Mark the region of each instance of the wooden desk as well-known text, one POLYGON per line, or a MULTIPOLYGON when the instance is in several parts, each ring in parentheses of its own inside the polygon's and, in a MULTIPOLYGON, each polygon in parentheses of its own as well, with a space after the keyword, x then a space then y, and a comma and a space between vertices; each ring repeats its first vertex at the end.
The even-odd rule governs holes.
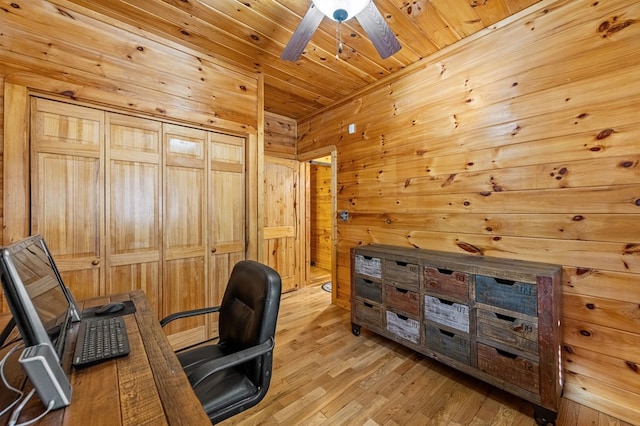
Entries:
MULTIPOLYGON (((148 303, 143 291, 135 291, 128 294, 122 294, 90 300, 85 303, 84 307, 96 306, 111 301, 132 300, 137 308, 135 314, 125 315, 130 347, 130 355, 78 370, 71 367, 71 351, 68 350, 62 365, 69 374, 72 390, 71 405, 48 414, 36 425, 183 425, 206 425, 210 422, 194 392, 148 303)), ((17 388, 21 382, 26 390, 30 390, 30 384, 20 377, 24 375, 17 361, 19 351, 9 359, 5 369, 10 383, 17 388)), ((45 410, 36 393, 19 418, 18 423, 34 418, 45 410)), ((14 399, 15 395, 5 390, 4 386, 0 381, 0 410, 14 399)), ((67 342, 68 347, 74 348, 78 324, 75 324, 67 342)), ((0 425, 5 425, 9 420, 11 412, 0 417, 0 425)), ((0 321, 1 328, 7 320, 6 316, 4 321, 0 321)))

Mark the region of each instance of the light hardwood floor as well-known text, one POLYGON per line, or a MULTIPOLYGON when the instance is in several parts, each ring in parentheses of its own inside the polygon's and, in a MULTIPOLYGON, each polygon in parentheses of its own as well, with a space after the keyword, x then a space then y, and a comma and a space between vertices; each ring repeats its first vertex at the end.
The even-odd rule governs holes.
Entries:
MULTIPOLYGON (((277 329, 273 376, 270 390, 265 398, 258 406, 225 421, 224 425, 484 425, 534 425, 532 405, 527 402, 374 334, 363 328, 360 337, 352 336, 349 311, 330 304, 330 294, 316 286, 283 295, 277 329)), ((563 399, 558 419, 557 426, 610 425, 628 426, 628 424, 584 406, 563 399)))
POLYGON ((317 267, 318 266, 310 266, 310 277, 308 285, 311 286, 320 285, 332 280, 331 279, 331 271, 317 267))

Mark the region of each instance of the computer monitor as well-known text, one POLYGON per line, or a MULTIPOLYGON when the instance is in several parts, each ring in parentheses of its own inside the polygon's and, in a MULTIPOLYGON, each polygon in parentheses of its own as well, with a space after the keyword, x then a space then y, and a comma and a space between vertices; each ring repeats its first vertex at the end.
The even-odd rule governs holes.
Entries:
POLYGON ((62 358, 67 331, 72 321, 79 319, 79 310, 75 301, 63 282, 42 236, 34 235, 0 249, 0 271, 4 292, 15 322, 27 347, 47 343, 53 347, 59 359, 62 358))
POLYGON ((36 235, 0 249, 0 275, 7 302, 13 315, 13 321, 17 326, 23 339, 25 347, 18 361, 21 364, 47 410, 60 408, 70 404, 72 391, 71 385, 61 366, 67 334, 75 313, 78 313, 76 304, 64 285, 41 236, 36 235))

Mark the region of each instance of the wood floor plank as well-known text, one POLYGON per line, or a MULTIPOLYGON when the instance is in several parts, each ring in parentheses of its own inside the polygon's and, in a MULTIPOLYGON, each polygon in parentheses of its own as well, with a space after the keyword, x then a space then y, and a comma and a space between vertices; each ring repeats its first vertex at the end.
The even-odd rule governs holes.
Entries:
MULTIPOLYGON (((268 394, 258 406, 224 421, 221 425, 341 425, 392 426, 396 425, 471 426, 535 426, 532 404, 369 331, 363 328, 359 337, 351 333, 350 312, 331 304, 331 294, 316 286, 285 294, 282 300, 277 329, 272 382, 268 394)), ((624 422, 564 398, 560 405, 557 426, 632 426, 624 422)))

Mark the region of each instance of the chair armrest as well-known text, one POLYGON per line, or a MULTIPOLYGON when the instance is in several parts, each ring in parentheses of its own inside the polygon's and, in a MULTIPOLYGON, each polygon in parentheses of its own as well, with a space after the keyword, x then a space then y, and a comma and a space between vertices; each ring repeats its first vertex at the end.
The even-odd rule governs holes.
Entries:
POLYGON ((160 325, 163 327, 169 323, 177 319, 189 317, 199 315, 218 312, 220 310, 220 306, 216 306, 214 307, 209 307, 197 309, 178 312, 171 314, 160 320, 160 325))
POLYGON ((189 380, 192 386, 195 387, 209 376, 220 371, 243 363, 249 360, 256 358, 273 350, 274 346, 274 340, 272 336, 268 340, 263 343, 225 356, 221 358, 210 360, 201 365, 188 375, 189 380))

